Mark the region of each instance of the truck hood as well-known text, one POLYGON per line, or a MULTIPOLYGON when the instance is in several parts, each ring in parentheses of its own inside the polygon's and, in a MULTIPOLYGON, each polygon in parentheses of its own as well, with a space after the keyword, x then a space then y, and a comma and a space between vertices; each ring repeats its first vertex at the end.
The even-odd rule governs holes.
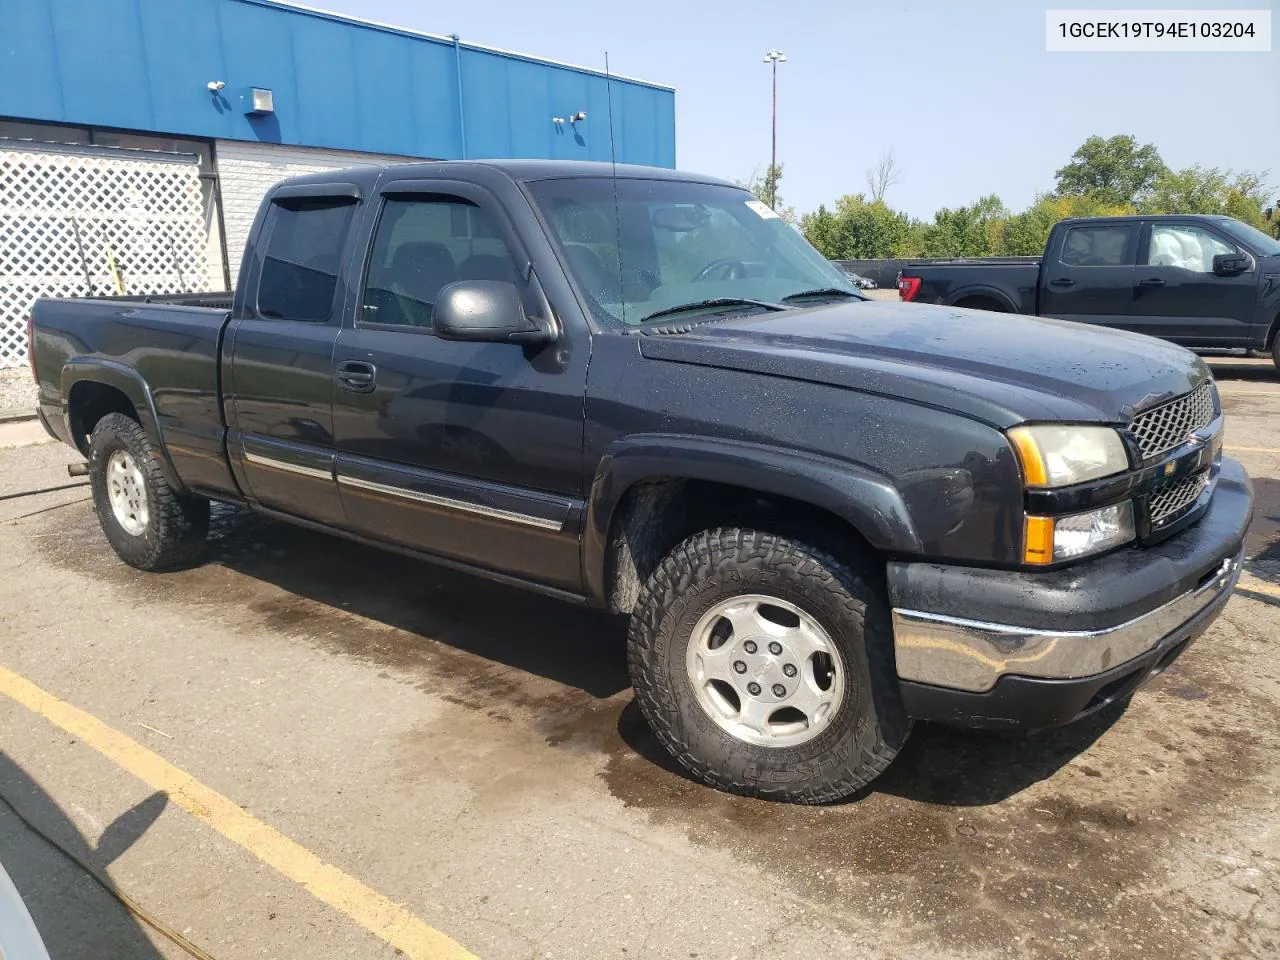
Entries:
POLYGON ((1066 321, 921 304, 867 301, 751 316, 694 325, 681 332, 643 337, 639 349, 646 358, 753 372, 769 376, 817 382, 922 403, 980 419, 1002 429, 1025 421, 1125 422, 1139 409, 1185 393, 1210 374, 1201 359, 1185 349, 1146 336, 1066 321))

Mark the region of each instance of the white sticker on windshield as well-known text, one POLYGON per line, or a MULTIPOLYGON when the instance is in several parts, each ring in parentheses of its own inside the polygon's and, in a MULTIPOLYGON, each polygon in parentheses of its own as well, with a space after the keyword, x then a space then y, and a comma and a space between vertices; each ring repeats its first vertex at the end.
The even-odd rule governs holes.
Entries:
POLYGON ((746 205, 756 213, 763 219, 778 219, 779 215, 767 205, 760 201, 755 199, 746 201, 746 205))

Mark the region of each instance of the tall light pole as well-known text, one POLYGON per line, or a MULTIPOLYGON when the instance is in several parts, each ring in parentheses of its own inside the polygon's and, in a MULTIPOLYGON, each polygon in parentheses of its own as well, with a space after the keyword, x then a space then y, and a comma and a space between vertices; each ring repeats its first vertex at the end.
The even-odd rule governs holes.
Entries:
POLYGON ((786 62, 787 58, 781 51, 775 49, 767 52, 765 56, 763 62, 772 64, 772 139, 771 162, 769 170, 769 207, 776 208, 777 157, 777 67, 780 62, 786 62))

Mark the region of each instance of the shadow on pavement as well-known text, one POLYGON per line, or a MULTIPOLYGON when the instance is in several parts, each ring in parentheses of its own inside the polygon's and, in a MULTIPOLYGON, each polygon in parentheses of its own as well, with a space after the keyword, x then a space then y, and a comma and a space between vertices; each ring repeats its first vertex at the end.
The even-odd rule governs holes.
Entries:
POLYGON ((1280 372, 1273 363, 1241 364, 1237 357, 1233 363, 1222 357, 1203 357, 1216 380, 1225 380, 1280 382, 1280 372))
MULTIPOLYGON (((628 688, 624 620, 394 554, 228 508, 220 508, 215 520, 212 561, 308 600, 345 611, 580 690, 595 698, 606 698, 628 688)), ((1064 729, 1023 737, 966 731, 921 723, 895 763, 871 788, 876 791, 932 804, 974 806, 997 803, 1046 778, 1090 746, 1124 712, 1121 704, 1064 729)), ((687 776, 652 735, 634 702, 627 705, 618 718, 617 731, 625 743, 649 762, 676 775, 687 776)), ((400 654, 379 650, 378 659, 413 661, 415 646, 399 638, 400 654)), ((351 639, 353 653, 372 642, 366 627, 351 639)), ((299 621, 316 617, 313 609, 298 612, 299 621)))
POLYGON ((1128 701, 1122 701, 1071 725, 1031 735, 1002 734, 963 730, 935 724, 918 724, 912 736, 894 764, 870 786, 872 790, 920 802, 950 806, 982 806, 998 803, 1049 777, 1088 748, 1114 725, 1128 707, 1128 701))
MULTIPOLYGON (((138 920, 84 870, 19 819, 10 807, 0 802, 0 860, 21 895, 52 960, 163 960, 163 955, 151 943, 138 920)), ((97 847, 91 846, 48 794, 22 768, 0 752, 0 794, 66 850, 102 870, 135 843, 156 820, 167 805, 167 795, 157 792, 129 810, 107 827, 97 847)))
MULTIPOLYGON (((875 792, 918 802, 945 806, 972 807, 998 803, 1049 777, 1093 744, 1122 716, 1128 705, 1126 700, 1069 726, 1030 736, 985 733, 926 723, 918 724, 896 761, 866 789, 848 800, 853 804, 875 792)), ((625 743, 645 760, 675 775, 696 783, 654 737, 636 704, 631 701, 619 716, 618 731, 625 743)))
MULTIPOLYGON (((215 514, 209 559, 246 576, 275 585, 294 595, 363 617, 583 691, 594 698, 604 699, 630 687, 625 656, 626 620, 379 549, 262 518, 247 511, 218 507, 215 514)), ((402 642, 379 653, 381 659, 413 662, 423 653, 402 642)), ((360 631, 348 644, 357 655, 370 641, 368 631, 360 631)), ((298 620, 314 615, 299 609, 298 620)))
POLYGON ((1258 578, 1280 584, 1280 479, 1254 476, 1252 480, 1255 498, 1254 517, 1246 536, 1245 553, 1247 570, 1258 578))

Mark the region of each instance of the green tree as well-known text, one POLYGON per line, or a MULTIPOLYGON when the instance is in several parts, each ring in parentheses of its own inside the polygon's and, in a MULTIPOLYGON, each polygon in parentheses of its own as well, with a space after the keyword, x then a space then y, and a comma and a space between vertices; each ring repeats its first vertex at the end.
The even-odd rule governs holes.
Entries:
POLYGON ((888 207, 883 201, 868 201, 862 193, 840 196, 833 211, 822 205, 816 211, 801 218, 799 226, 801 231, 813 246, 830 259, 855 259, 912 256, 919 252, 915 243, 916 233, 911 219, 905 214, 888 207))
POLYGON ((1058 194, 1070 196, 1091 196, 1104 203, 1118 205, 1139 203, 1150 195, 1157 181, 1167 169, 1155 146, 1150 144, 1140 145, 1132 135, 1116 135, 1107 139, 1092 135, 1076 150, 1068 164, 1056 172, 1058 194))
POLYGON ((1157 181, 1151 196, 1143 205, 1143 211, 1149 213, 1215 214, 1231 216, 1264 230, 1266 223, 1264 212, 1268 199, 1267 172, 1234 171, 1194 165, 1179 171, 1166 171, 1157 181))
MULTIPOLYGON (((832 208, 825 205, 799 219, 800 230, 819 251, 831 259, 910 257, 977 257, 999 255, 1041 255, 1052 227, 1064 218, 1132 215, 1136 213, 1194 213, 1227 215, 1280 236, 1280 198, 1269 208, 1268 173, 1193 166, 1177 171, 1167 169, 1153 145, 1139 145, 1133 136, 1120 135, 1106 139, 1091 136, 1057 174, 1057 191, 1039 195, 1028 209, 1012 215, 994 194, 965 207, 939 209, 930 222, 917 221, 887 206, 882 200, 855 193, 840 197, 832 208)), ((882 177, 867 175, 873 189, 887 189, 897 175, 891 152, 882 159, 882 177)), ((768 182, 755 175, 746 185, 762 199, 768 196, 768 182)))
POLYGON ((922 254, 931 257, 976 257, 997 255, 1000 250, 1002 229, 1009 212, 995 194, 984 196, 970 206, 940 209, 935 215, 933 223, 926 228, 923 235, 922 254))
POLYGON ((828 259, 848 259, 840 256, 844 249, 839 233, 839 226, 835 214, 827 208, 825 204, 820 204, 816 211, 801 216, 799 223, 800 230, 810 244, 828 259))

